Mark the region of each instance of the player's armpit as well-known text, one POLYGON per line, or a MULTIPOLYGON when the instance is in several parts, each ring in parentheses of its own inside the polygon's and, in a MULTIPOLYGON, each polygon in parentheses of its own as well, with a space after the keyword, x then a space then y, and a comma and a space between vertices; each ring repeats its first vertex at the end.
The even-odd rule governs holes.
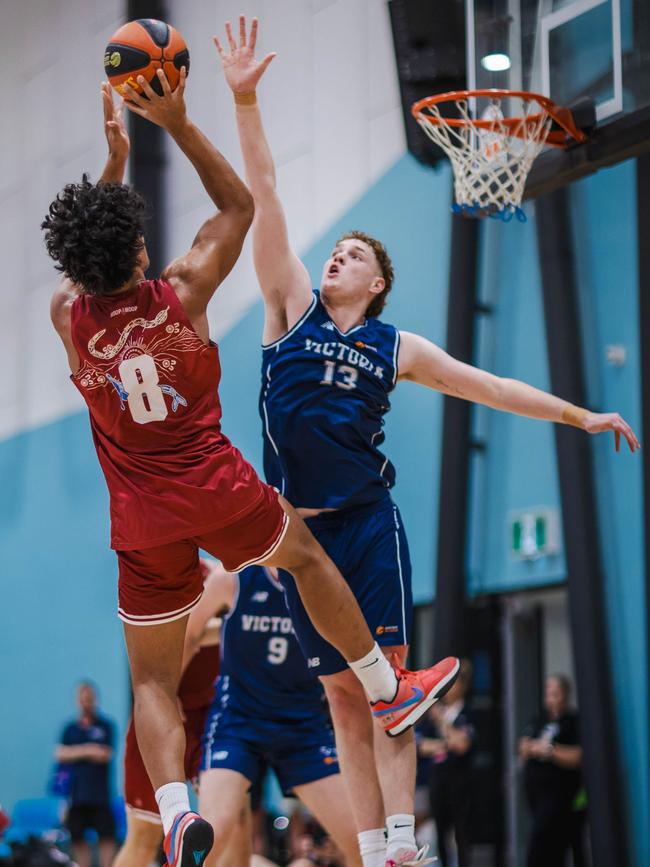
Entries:
POLYGON ((63 343, 66 350, 71 371, 74 375, 80 367, 80 360, 72 339, 71 312, 73 302, 81 290, 68 278, 64 277, 52 297, 50 307, 50 315, 52 323, 63 343))

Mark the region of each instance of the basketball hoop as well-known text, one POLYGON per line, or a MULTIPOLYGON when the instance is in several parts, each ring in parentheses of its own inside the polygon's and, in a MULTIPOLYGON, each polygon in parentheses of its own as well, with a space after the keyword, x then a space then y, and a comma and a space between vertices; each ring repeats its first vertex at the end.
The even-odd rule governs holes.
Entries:
POLYGON ((529 92, 492 89, 449 92, 421 99, 412 106, 411 112, 426 133, 449 157, 453 167, 456 204, 452 208, 455 213, 477 217, 490 216, 509 221, 514 216, 525 222, 525 215, 520 206, 528 174, 535 159, 545 145, 565 148, 572 140, 583 143, 587 137, 576 125, 570 110, 558 106, 549 98, 529 92), (506 99, 520 99, 521 116, 504 118, 501 102, 506 99), (478 97, 488 98, 489 102, 481 118, 471 117, 469 100, 478 97), (443 117, 438 106, 448 102, 454 102, 459 117, 443 117))

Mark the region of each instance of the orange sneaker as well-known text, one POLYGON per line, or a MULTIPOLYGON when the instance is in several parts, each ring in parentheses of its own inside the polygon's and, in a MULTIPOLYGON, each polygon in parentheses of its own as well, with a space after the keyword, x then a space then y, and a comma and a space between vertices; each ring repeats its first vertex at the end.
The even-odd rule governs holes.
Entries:
POLYGON ((460 663, 456 657, 447 657, 433 667, 415 672, 403 668, 393 662, 398 681, 396 696, 390 702, 378 701, 371 704, 373 716, 380 721, 388 735, 393 737, 402 733, 415 724, 431 706, 451 688, 458 675, 460 663))

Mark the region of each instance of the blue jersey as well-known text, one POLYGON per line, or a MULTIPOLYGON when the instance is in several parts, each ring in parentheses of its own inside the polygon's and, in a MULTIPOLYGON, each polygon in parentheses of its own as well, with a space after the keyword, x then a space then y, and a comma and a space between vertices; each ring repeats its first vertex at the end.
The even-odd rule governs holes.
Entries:
POLYGON ((322 688, 317 678, 309 670, 296 638, 282 587, 263 566, 251 566, 239 572, 239 586, 236 602, 224 620, 221 638, 222 663, 213 707, 271 725, 328 725, 322 688))
POLYGON ((264 429, 264 468, 267 482, 277 488, 296 507, 319 508, 342 508, 368 504, 385 497, 395 481, 395 469, 378 447, 384 442, 384 416, 390 407, 389 396, 396 384, 399 334, 395 327, 371 317, 343 334, 333 323, 320 299, 319 291, 315 291, 311 305, 299 321, 285 336, 263 348, 262 385, 260 408, 264 429))

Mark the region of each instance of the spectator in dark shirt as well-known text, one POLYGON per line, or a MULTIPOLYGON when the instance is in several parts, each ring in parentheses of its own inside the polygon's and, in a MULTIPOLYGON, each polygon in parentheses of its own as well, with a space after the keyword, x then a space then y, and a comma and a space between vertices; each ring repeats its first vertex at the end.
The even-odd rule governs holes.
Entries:
POLYGON ((569 709, 570 683, 566 676, 557 674, 546 679, 543 716, 528 727, 519 742, 519 755, 523 763, 525 791, 532 818, 526 867, 564 867, 566 854, 575 838, 576 819, 573 803, 581 787, 582 750, 579 744, 578 714, 569 709))
POLYGON ((96 705, 96 689, 90 682, 83 682, 78 686, 77 699, 80 713, 77 719, 64 727, 60 743, 56 749, 56 758, 59 763, 69 765, 71 769, 69 808, 66 823, 71 835, 73 856, 79 867, 90 867, 92 859, 91 849, 83 834, 89 829, 95 829, 99 839, 99 855, 100 867, 109 867, 113 859, 115 850, 115 825, 110 803, 109 768, 113 753, 113 724, 98 712, 96 705))
POLYGON ((447 835, 453 829, 455 837, 458 867, 469 867, 471 855, 470 825, 472 805, 471 754, 474 743, 474 730, 466 701, 466 695, 471 679, 471 663, 463 659, 457 681, 440 702, 431 709, 429 716, 434 725, 433 737, 421 737, 418 746, 420 756, 432 758, 429 774, 431 816, 435 821, 438 839, 438 851, 442 867, 446 867, 450 862, 446 842, 447 835))

